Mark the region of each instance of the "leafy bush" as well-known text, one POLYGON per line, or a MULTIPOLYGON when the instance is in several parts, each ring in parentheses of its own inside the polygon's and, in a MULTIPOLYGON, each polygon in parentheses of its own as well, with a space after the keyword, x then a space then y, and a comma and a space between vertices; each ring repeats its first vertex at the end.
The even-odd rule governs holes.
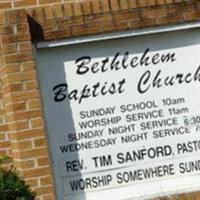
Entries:
POLYGON ((15 169, 14 168, 8 169, 3 169, 1 165, 8 159, 3 158, 1 159, 0 160, 0 200, 34 200, 35 198, 35 193, 31 192, 30 188, 29 187, 25 182, 19 175, 15 169))

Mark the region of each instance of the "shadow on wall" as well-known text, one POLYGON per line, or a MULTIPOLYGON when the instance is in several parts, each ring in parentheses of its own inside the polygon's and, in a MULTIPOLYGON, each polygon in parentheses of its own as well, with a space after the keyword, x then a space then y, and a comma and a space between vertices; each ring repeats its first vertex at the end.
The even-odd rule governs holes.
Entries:
POLYGON ((36 20, 29 16, 27 16, 28 22, 30 28, 31 40, 34 41, 43 41, 44 39, 44 34, 41 26, 36 20))

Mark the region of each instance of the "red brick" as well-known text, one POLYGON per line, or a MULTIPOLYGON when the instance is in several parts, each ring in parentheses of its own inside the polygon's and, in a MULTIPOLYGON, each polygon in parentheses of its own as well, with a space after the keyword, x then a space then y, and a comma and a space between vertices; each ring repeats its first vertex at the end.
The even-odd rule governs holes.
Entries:
POLYGON ((17 44, 13 43, 14 44, 7 44, 2 46, 2 53, 6 54, 11 53, 15 53, 17 50, 17 44))
POLYGON ((2 36, 2 40, 3 44, 7 44, 19 42, 24 41, 30 41, 30 35, 28 34, 22 33, 24 34, 19 34, 15 35, 11 34, 13 35, 9 34, 11 35, 4 35, 2 36))
POLYGON ((34 142, 35 147, 46 147, 47 145, 47 140, 44 138, 38 138, 40 139, 35 139, 34 142))
POLYGON ((71 36, 71 29, 67 29, 68 30, 51 31, 53 32, 46 32, 44 36, 45 36, 45 39, 50 40, 56 39, 57 38, 61 38, 59 39, 64 38, 66 38, 70 36, 71 36))
POLYGON ((40 158, 37 160, 38 166, 46 166, 50 164, 49 161, 48 157, 43 157, 45 158, 40 158))
POLYGON ((83 11, 84 15, 87 15, 92 14, 92 6, 90 1, 83 1, 82 3, 83 11))
MULTIPOLYGON (((25 10, 9 10, 5 12, 6 20, 7 24, 14 24, 27 23, 27 11, 25 10)), ((28 0, 27 1, 28 3, 28 0)))
POLYGON ((18 133, 13 133, 9 135, 11 139, 23 140, 32 139, 40 137, 43 137, 45 134, 43 129, 33 129, 31 130, 26 130, 18 131, 18 133))
POLYGON ((31 109, 29 110, 34 109, 40 109, 41 107, 41 101, 39 99, 33 100, 28 101, 27 105, 28 103, 28 109, 31 109))
MULTIPOLYGON (((24 151, 22 150, 32 149, 33 147, 32 141, 22 141, 18 142, 12 142, 11 144, 12 150, 17 150, 24 151)), ((31 162, 31 166, 33 167, 34 166, 34 162, 32 160, 31 162)), ((30 162, 28 162, 29 164, 30 167, 30 162)), ((20 164, 22 164, 21 161, 20 164)))
POLYGON ((148 18, 146 19, 151 18, 163 17, 167 15, 167 8, 163 7, 164 8, 155 9, 157 8, 150 8, 146 9, 148 8, 142 10, 141 13, 142 18, 148 18))
POLYGON ((2 67, 2 73, 5 74, 13 73, 18 72, 20 71, 20 67, 19 64, 13 63, 15 64, 7 64, 2 67))
POLYGON ((35 187, 39 185, 39 180, 36 178, 38 177, 31 179, 26 179, 26 183, 32 187, 35 187))
POLYGON ((192 11, 190 12, 184 13, 184 19, 187 21, 192 21, 200 17, 200 12, 192 11))
POLYGON ((102 11, 105 12, 109 12, 110 11, 110 7, 109 0, 100 0, 101 8, 102 11))
POLYGON ((2 141, 4 142, 0 141, 0 148, 2 149, 10 147, 10 142, 8 141, 2 141))
POLYGON ((159 25, 172 24, 177 23, 183 21, 183 16, 180 14, 176 14, 178 15, 174 15, 163 17, 161 17, 157 19, 157 24, 159 25))
POLYGON ((119 1, 117 0, 110 0, 111 8, 112 11, 116 11, 120 9, 119 1))
POLYGON ((157 0, 157 4, 160 5, 165 4, 165 0, 157 0))
POLYGON ((129 8, 136 8, 137 6, 137 0, 128 0, 128 4, 129 8))
POLYGON ((55 199, 54 195, 50 193, 51 194, 45 195, 43 196, 43 200, 55 200, 55 199))
POLYGON ((112 21, 112 15, 110 14, 105 14, 97 17, 93 16, 90 16, 84 18, 88 21, 88 24, 93 23, 104 23, 108 21, 112 21))
POLYGON ((128 1, 126 0, 119 0, 120 8, 123 10, 128 9, 128 1))
POLYGON ((140 19, 140 17, 139 13, 134 11, 130 12, 127 12, 129 11, 123 13, 117 14, 119 13, 113 14, 113 20, 117 23, 119 23, 121 21, 127 21, 133 19, 131 20, 136 20, 140 19))
POLYGON ((22 111, 26 111, 26 103, 24 102, 20 102, 18 103, 12 104, 5 106, 6 112, 15 112, 22 111))
POLYGON ((11 2, 0 2, 0 9, 8 9, 12 7, 11 2))
POLYGON ((45 167, 41 168, 38 168, 27 170, 23 172, 23 176, 27 178, 32 178, 42 176, 49 174, 50 174, 50 170, 49 167, 45 167))
POLYGON ((11 122, 15 120, 15 121, 19 120, 23 120, 28 119, 41 117, 42 115, 41 111, 39 110, 32 110, 28 111, 20 112, 13 114, 11 114, 7 116, 6 117, 9 123, 10 122, 11 122))
POLYGON ((18 82, 11 84, 3 87, 3 93, 7 94, 8 93, 20 92, 23 91, 23 84, 21 83, 16 83, 18 82))
POLYGON ((29 124, 28 121, 17 121, 19 122, 15 122, 8 125, 9 129, 12 130, 19 130, 28 129, 29 128, 29 124))
POLYGON ((169 4, 173 3, 173 0, 165 0, 166 5, 167 4, 169 4))
POLYGON ((34 191, 39 195, 44 194, 42 195, 52 193, 54 192, 54 190, 52 186, 47 186, 45 187, 43 186, 39 188, 34 188, 34 191))
POLYGON ((33 57, 32 52, 28 52, 24 53, 19 53, 7 55, 3 56, 5 60, 6 63, 11 63, 22 62, 26 61, 33 60, 33 57))
POLYGON ((5 24, 6 20, 5 13, 4 12, 0 12, 0 22, 1 26, 3 24, 5 24))
POLYGON ((152 6, 156 5, 156 0, 149 0, 147 1, 146 2, 147 7, 148 6, 152 6))
POLYGON ((52 3, 61 2, 61 0, 39 0, 39 4, 47 4, 52 3))
POLYGON ((92 12, 95 14, 102 12, 101 11, 100 3, 99 0, 93 0, 91 1, 92 5, 92 12))
POLYGON ((145 7, 146 5, 146 0, 137 0, 137 3, 138 7, 145 7))
POLYGON ((22 63, 20 67, 21 67, 21 71, 24 72, 31 71, 35 69, 35 65, 34 61, 28 61, 30 62, 26 62, 22 63))
POLYGON ((18 48, 20 52, 25 51, 32 51, 32 46, 31 42, 22 42, 18 44, 18 48))
POLYGON ((68 4, 64 4, 64 16, 69 17, 73 16, 73 8, 71 3, 66 3, 68 4))
POLYGON ((5 142, 6 140, 6 135, 4 133, 0 133, 0 141, 1 141, 5 142))
POLYGON ((51 185, 52 183, 52 178, 49 176, 45 177, 44 177, 40 179, 41 186, 42 185, 51 185))
POLYGON ((53 19, 53 14, 52 7, 48 6, 47 8, 47 6, 43 8, 43 12, 45 20, 48 19, 53 19))
POLYGON ((64 9, 63 5, 55 5, 54 7, 53 5, 53 11, 56 19, 57 18, 62 18, 64 15, 64 9))
POLYGON ((82 11, 81 3, 80 2, 77 2, 73 3, 73 8, 74 14, 75 16, 79 16, 83 14, 82 11))
MULTIPOLYGON (((29 81, 24 84, 25 88, 26 91, 31 90, 37 89, 38 87, 38 82, 35 80, 31 80, 33 81, 29 81)), ((33 79, 35 78, 30 78, 33 79)), ((27 73, 27 72, 26 71, 26 73, 27 73)))
POLYGON ((40 22, 43 22, 44 21, 44 17, 43 8, 42 7, 39 7, 32 9, 33 10, 32 15, 34 18, 36 20, 40 22))
POLYGON ((7 25, 3 26, 0 27, 1 33, 2 34, 14 34, 14 30, 13 26, 7 25))
MULTIPOLYGON (((42 148, 38 149, 34 148, 35 149, 29 149, 19 152, 20 151, 13 152, 14 155, 12 156, 16 159, 26 159, 35 158, 48 155, 47 149, 46 148, 42 148)), ((26 177, 28 177, 27 175, 26 177)))
POLYGON ((17 33, 24 33, 22 34, 26 33, 29 33, 29 25, 26 23, 21 23, 16 25, 17 29, 17 33))
POLYGON ((131 23, 131 27, 134 28, 138 28, 151 27, 156 25, 156 19, 152 18, 153 19, 145 19, 136 21, 132 21, 131 23))
POLYGON ((18 1, 14 1, 14 7, 21 7, 30 6, 34 6, 38 3, 37 2, 36 0, 16 0, 18 1))
POLYGON ((19 81, 26 81, 35 80, 36 78, 36 76, 35 71, 30 71, 26 72, 21 72, 13 73, 6 75, 6 83, 11 83, 19 81))

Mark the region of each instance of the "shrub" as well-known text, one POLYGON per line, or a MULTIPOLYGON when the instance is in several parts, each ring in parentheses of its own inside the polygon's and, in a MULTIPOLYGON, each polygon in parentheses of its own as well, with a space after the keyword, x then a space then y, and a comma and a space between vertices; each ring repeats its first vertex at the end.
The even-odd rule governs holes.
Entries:
POLYGON ((34 200, 35 198, 35 193, 31 191, 29 187, 25 182, 19 175, 17 171, 13 168, 7 169, 2 168, 2 164, 3 162, 8 159, 3 158, 1 159, 0 160, 0 200, 34 200))

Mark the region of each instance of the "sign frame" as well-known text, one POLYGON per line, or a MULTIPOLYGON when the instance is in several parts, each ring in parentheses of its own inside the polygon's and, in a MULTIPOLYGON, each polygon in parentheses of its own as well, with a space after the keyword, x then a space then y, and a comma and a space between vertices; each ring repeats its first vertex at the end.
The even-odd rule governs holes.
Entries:
MULTIPOLYGON (((76 39, 77 38, 71 39, 69 41, 69 39, 61 41, 47 42, 37 43, 35 47, 35 52, 36 62, 37 60, 37 49, 49 48, 53 48, 55 47, 71 45, 72 44, 85 43, 97 41, 110 40, 117 38, 121 38, 132 37, 142 35, 159 33, 175 31, 180 30, 191 29, 200 27, 200 23, 192 23, 190 24, 180 25, 179 27, 175 26, 169 26, 158 28, 153 28, 142 30, 140 32, 140 28, 138 33, 129 32, 117 33, 108 34, 97 37, 90 36, 76 39)), ((129 197, 125 198, 119 196, 118 200, 119 199, 128 200, 132 198, 133 197, 129 197)), ((137 198, 136 196, 136 199, 145 199, 148 197, 144 196, 145 197, 140 196, 137 198)), ((167 195, 171 193, 170 191, 168 192, 164 192, 163 195, 167 195)), ((157 195, 156 194, 152 194, 151 198, 157 197, 157 195)), ((185 191, 183 190, 178 190, 177 193, 181 193, 185 191)), ((194 184, 191 190, 192 191, 194 191, 195 185, 196 184, 194 184)), ((196 181, 196 183, 200 182, 198 181, 199 177, 196 181)), ((197 187, 197 192, 199 189, 197 185, 197 187)), ((56 178, 53 175, 54 179, 56 178)), ((183 177, 183 181, 184 183, 184 179, 183 177)), ((103 199, 103 195, 102 193, 102 197, 103 199)))

